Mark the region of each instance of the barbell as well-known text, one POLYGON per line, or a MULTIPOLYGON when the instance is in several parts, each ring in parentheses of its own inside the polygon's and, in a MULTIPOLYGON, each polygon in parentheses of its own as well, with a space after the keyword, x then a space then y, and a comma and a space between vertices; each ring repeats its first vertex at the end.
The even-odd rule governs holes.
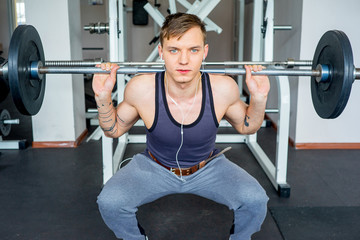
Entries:
MULTIPOLYGON (((310 61, 303 61, 279 62, 229 62, 229 65, 253 64, 272 65, 311 66, 311 69, 291 69, 270 67, 259 72, 253 72, 252 75, 285 76, 307 76, 311 77, 311 93, 314 107, 318 115, 325 119, 330 119, 338 117, 344 109, 348 101, 353 83, 355 79, 360 79, 360 69, 355 68, 353 61, 353 55, 350 41, 344 32, 337 30, 332 30, 326 32, 318 42, 312 62, 310 61)), ((45 90, 46 74, 84 74, 109 73, 93 65, 99 63, 95 61, 85 62, 55 61, 45 62, 43 47, 40 37, 36 29, 30 25, 20 25, 15 29, 10 42, 8 58, 0 67, 0 84, 9 85, 13 100, 19 112, 25 115, 33 115, 37 114, 41 107, 43 101, 45 90)), ((126 74, 153 73, 163 71, 163 68, 145 67, 128 67, 135 65, 130 63, 118 63, 122 65, 117 71, 118 74, 126 74)), ((207 73, 233 75, 245 75, 247 71, 243 68, 232 67, 234 68, 214 69, 203 69, 202 71, 207 73)), ((157 65, 163 63, 140 63, 139 66, 150 65, 157 65)))
POLYGON ((3 110, 0 110, 0 131, 1 135, 6 137, 7 136, 10 134, 11 129, 11 125, 18 124, 20 123, 20 120, 18 119, 12 119, 9 112, 5 109, 1 109, 3 110))

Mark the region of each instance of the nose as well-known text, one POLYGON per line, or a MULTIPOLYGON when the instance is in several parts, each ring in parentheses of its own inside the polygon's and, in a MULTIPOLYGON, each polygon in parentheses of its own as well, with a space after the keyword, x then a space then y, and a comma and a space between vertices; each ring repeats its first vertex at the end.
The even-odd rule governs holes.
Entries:
POLYGON ((183 65, 184 65, 188 64, 189 60, 188 58, 189 58, 187 51, 182 51, 180 55, 179 63, 183 65))

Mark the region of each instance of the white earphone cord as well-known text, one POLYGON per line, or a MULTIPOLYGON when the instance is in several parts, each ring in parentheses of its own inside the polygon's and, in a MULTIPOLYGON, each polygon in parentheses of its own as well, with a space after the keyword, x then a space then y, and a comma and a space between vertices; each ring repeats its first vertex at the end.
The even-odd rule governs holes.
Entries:
MULTIPOLYGON (((181 142, 179 147, 176 153, 176 161, 177 165, 180 170, 180 179, 184 181, 184 180, 182 177, 182 173, 180 165, 178 159, 178 155, 183 145, 184 136, 183 135, 183 124, 187 116, 190 112, 192 108, 194 105, 196 99, 198 87, 199 84, 196 85, 195 96, 194 94, 194 99, 191 106, 187 112, 185 116, 184 115, 182 109, 178 104, 170 95, 168 89, 168 82, 166 82, 167 86, 166 85, 168 95, 172 102, 177 106, 180 111, 182 115, 182 120, 180 129, 181 131, 181 142)), ((202 76, 202 72, 199 79, 200 80, 202 76)))

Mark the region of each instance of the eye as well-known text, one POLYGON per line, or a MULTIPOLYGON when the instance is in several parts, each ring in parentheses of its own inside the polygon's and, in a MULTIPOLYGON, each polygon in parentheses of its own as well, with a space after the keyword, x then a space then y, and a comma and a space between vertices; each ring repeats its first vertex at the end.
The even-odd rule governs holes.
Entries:
POLYGON ((172 49, 171 48, 170 53, 177 53, 179 51, 176 49, 172 49))
POLYGON ((196 49, 191 49, 192 54, 193 53, 196 53, 200 50, 196 49))

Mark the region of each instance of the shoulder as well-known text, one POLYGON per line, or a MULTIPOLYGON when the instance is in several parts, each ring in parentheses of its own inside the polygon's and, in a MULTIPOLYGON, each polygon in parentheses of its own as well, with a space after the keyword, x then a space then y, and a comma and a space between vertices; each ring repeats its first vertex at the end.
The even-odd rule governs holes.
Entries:
POLYGON ((211 86, 214 97, 218 97, 225 98, 231 101, 239 98, 240 95, 239 90, 237 83, 234 79, 229 76, 216 74, 210 74, 209 73, 211 86))
POLYGON ((125 93, 125 97, 126 99, 131 101, 132 102, 135 100, 144 100, 144 98, 152 97, 155 93, 155 74, 141 74, 135 76, 126 84, 125 93))
POLYGON ((155 85, 155 74, 141 74, 134 76, 127 84, 127 86, 132 87, 136 87, 136 88, 140 87, 140 88, 145 85, 155 85))
POLYGON ((126 90, 124 91, 129 92, 140 93, 144 91, 148 90, 155 87, 155 74, 141 74, 133 77, 126 85, 126 90))

